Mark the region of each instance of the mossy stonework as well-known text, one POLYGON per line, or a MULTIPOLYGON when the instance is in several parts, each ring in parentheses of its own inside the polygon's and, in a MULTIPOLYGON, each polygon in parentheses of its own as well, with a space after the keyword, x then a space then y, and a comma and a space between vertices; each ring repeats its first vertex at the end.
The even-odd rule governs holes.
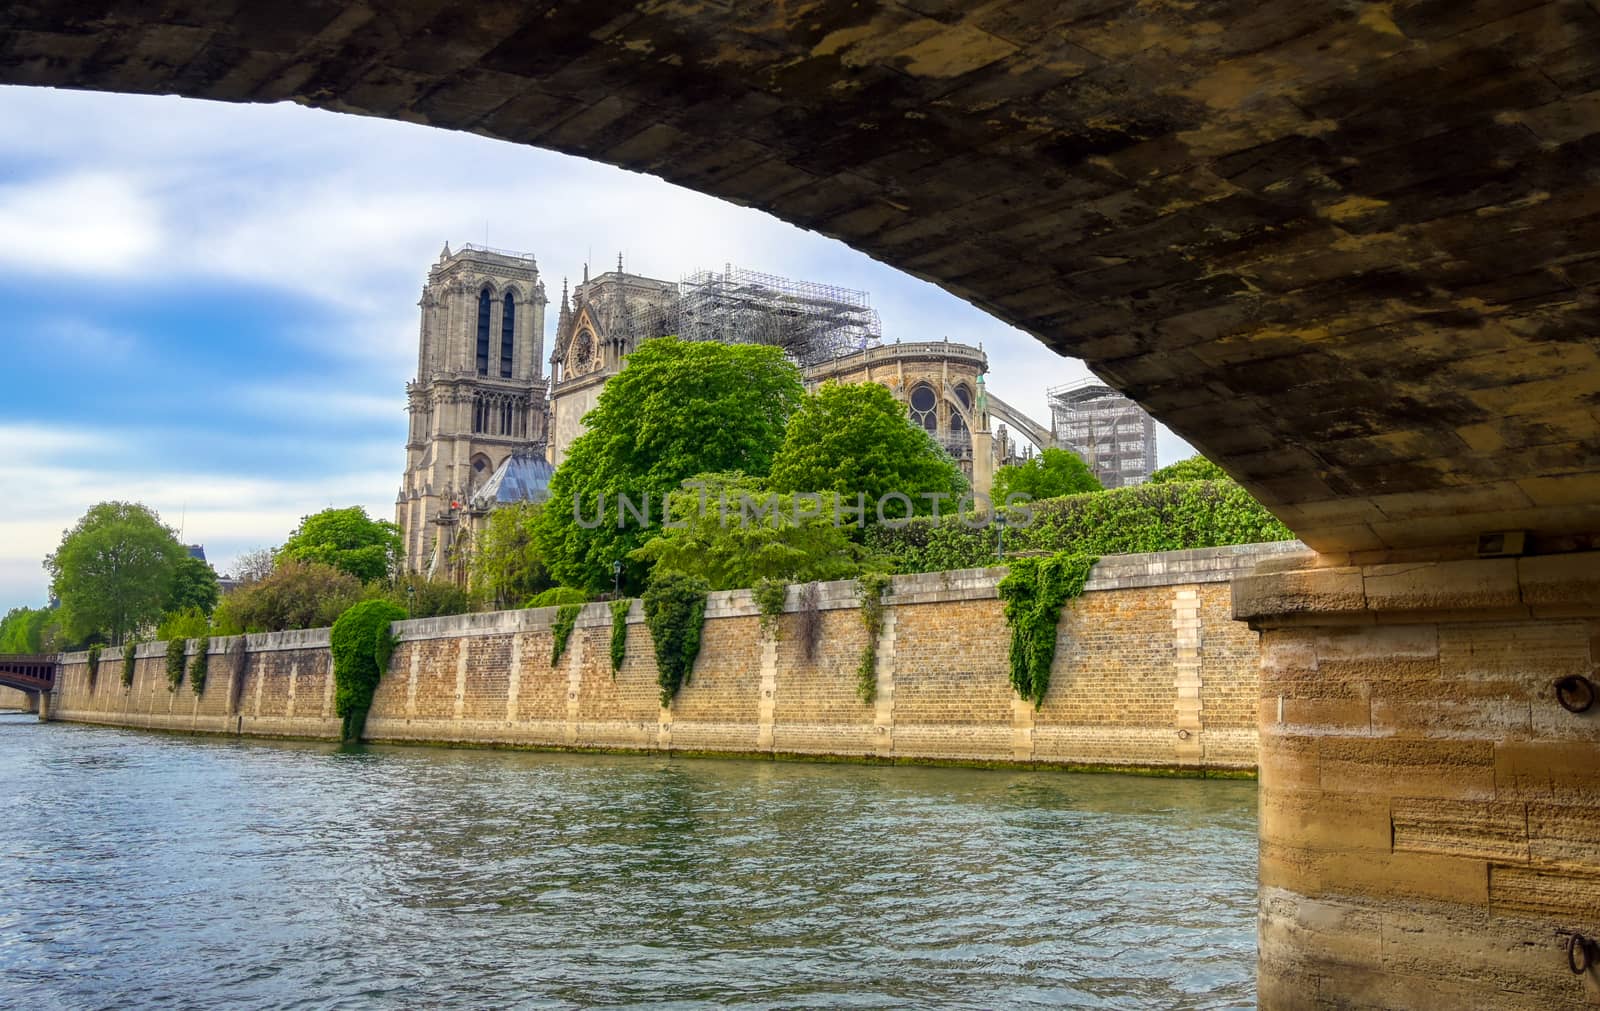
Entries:
MULTIPOLYGON (((661 707, 654 642, 640 606, 625 612, 623 662, 613 670, 614 612, 606 602, 582 607, 560 665, 549 667, 555 608, 397 621, 397 642, 374 691, 365 729, 366 740, 939 762, 1199 772, 1255 768, 1256 635, 1229 617, 1228 578, 1284 548, 1268 546, 1105 558, 1096 566, 1080 599, 1063 616, 1050 685, 1039 708, 1016 699, 1009 682, 1009 633, 996 590, 1001 568, 896 577, 882 596, 885 615, 879 697, 869 706, 857 695, 857 668, 868 639, 855 582, 824 583, 794 597, 782 620, 799 621, 814 594, 818 635, 810 657, 801 636, 762 637, 759 607, 748 590, 710 593, 692 676, 666 708, 661 707), (1200 653, 1189 670, 1173 617, 1181 598, 1194 601, 1200 653)), ((168 692, 161 643, 138 646, 132 687, 88 685, 81 653, 65 656, 55 712, 60 719, 188 731, 338 739, 340 728, 329 670, 328 629, 246 636, 248 663, 216 662, 200 694, 168 692)), ((210 651, 231 655, 238 639, 215 639, 210 651)))

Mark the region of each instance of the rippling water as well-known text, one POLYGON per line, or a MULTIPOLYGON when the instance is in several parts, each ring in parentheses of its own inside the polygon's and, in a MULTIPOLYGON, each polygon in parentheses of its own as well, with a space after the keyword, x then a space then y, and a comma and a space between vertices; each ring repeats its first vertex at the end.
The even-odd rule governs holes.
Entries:
POLYGON ((326 746, 207 740, 33 722, 32 716, 0 717, 0 1007, 676 1007, 1205 1008, 1254 1006, 1256 798, 1253 784, 1040 773, 382 748, 341 754, 326 746))

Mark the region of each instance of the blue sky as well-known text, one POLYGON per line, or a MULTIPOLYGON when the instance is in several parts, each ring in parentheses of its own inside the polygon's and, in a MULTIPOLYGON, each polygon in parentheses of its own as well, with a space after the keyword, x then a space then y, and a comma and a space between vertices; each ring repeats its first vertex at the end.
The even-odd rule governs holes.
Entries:
MULTIPOLYGON (((239 552, 280 543, 302 515, 328 506, 357 504, 390 519, 403 464, 404 384, 414 372, 419 288, 443 243, 481 242, 535 253, 553 301, 563 278, 612 268, 620 250, 629 270, 668 279, 726 263, 869 291, 889 338, 980 341, 989 353, 992 391, 1043 421, 1046 388, 1087 375, 1085 368, 953 297, 824 237, 640 174, 470 135, 304 109, 0 87, 0 337, 7 373, 0 408, 0 486, 8 492, 0 521, 0 609, 44 603, 48 583, 41 561, 87 506, 110 497, 143 501, 226 571, 239 552)), ((1191 454, 1186 444, 1162 430, 1162 463, 1191 454)))

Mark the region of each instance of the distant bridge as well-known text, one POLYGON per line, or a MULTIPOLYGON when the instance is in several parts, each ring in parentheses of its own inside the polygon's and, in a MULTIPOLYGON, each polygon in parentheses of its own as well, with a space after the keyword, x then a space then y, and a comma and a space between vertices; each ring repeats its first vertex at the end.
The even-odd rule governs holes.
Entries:
POLYGON ((26 655, 0 654, 0 686, 18 689, 30 694, 47 693, 52 689, 59 667, 58 658, 53 655, 26 655))

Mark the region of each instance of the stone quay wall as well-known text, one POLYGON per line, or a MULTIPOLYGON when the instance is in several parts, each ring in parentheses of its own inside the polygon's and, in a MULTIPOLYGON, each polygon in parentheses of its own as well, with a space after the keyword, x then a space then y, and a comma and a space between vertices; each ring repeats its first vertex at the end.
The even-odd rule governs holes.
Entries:
MULTIPOLYGON (((856 673, 866 634, 853 581, 819 584, 821 635, 811 658, 801 654, 797 587, 792 587, 776 639, 763 636, 750 591, 717 592, 708 601, 702 648, 691 678, 669 708, 660 707, 652 642, 637 600, 629 617, 625 663, 614 675, 610 663, 611 618, 606 604, 585 606, 559 663, 551 665, 553 607, 397 622, 398 645, 380 682, 365 730, 368 741, 800 756, 1189 770, 1251 770, 1257 762, 1258 641, 1256 633, 1231 618, 1230 580, 1270 556, 1303 547, 1290 543, 1108 557, 1096 565, 1082 597, 1064 607, 1050 689, 1039 709, 1016 698, 1008 683, 1009 633, 995 587, 1006 570, 990 568, 896 577, 886 598, 886 619, 878 645, 877 698, 869 705, 856 695, 856 673)), ((178 731, 337 739, 328 629, 212 639, 204 691, 168 690, 164 643, 139 646, 132 685, 123 686, 121 652, 108 649, 92 678, 83 653, 66 654, 51 708, 53 719, 178 731)))

